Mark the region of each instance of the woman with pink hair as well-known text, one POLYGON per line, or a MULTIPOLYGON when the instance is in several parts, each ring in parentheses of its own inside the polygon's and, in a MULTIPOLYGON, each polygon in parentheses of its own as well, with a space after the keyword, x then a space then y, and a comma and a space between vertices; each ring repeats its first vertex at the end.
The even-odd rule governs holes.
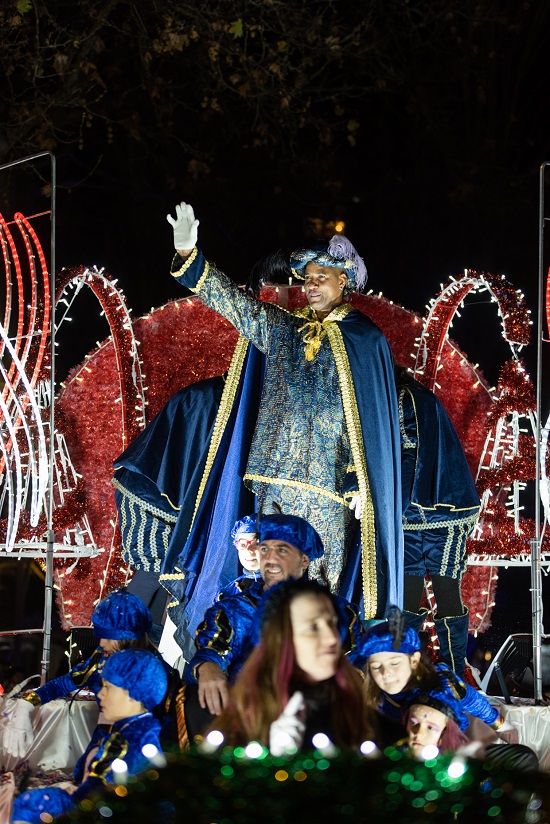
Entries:
POLYGON ((307 579, 286 581, 269 589, 259 610, 260 641, 243 668, 232 690, 228 707, 217 719, 213 728, 223 733, 225 743, 235 746, 255 741, 269 747, 272 754, 278 755, 312 747, 312 736, 322 731, 336 746, 356 748, 373 736, 375 712, 365 712, 361 675, 347 660, 342 650, 337 617, 329 590, 307 579))

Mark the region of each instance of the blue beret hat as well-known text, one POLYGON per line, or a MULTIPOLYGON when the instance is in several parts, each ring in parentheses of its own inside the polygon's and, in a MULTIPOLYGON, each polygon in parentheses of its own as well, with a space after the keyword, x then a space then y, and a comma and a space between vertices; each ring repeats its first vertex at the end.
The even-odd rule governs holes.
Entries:
POLYGON ((146 650, 133 648, 117 652, 108 657, 102 672, 102 678, 110 683, 127 690, 131 698, 144 704, 147 709, 151 710, 159 704, 166 695, 167 687, 167 678, 164 664, 156 655, 146 650))
POLYGON ((413 628, 405 626, 400 640, 396 645, 395 640, 395 636, 390 630, 390 625, 388 621, 383 621, 370 628, 362 637, 358 645, 358 652, 361 657, 367 659, 374 654, 384 652, 388 652, 408 654, 412 654, 420 650, 421 646, 421 642, 417 632, 413 628))
POLYGON ((291 544, 309 557, 310 561, 320 558, 324 552, 324 547, 321 538, 315 529, 304 519, 298 516, 282 514, 270 514, 261 518, 259 525, 259 538, 260 542, 267 540, 279 540, 291 544))
POLYGON ((234 543, 239 536, 246 534, 255 534, 257 531, 257 517, 254 515, 248 515, 236 521, 231 531, 231 538, 234 543))
POLYGON ((92 622, 96 637, 111 640, 139 640, 151 629, 152 619, 149 609, 140 598, 124 590, 116 590, 99 603, 92 614, 92 622))

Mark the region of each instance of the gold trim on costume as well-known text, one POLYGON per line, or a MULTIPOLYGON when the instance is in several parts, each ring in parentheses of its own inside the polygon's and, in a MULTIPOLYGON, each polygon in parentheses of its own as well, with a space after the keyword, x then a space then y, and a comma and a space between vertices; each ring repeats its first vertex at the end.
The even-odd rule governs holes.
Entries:
POLYGON ((287 479, 274 478, 260 475, 245 473, 243 480, 258 481, 258 482, 291 487, 316 492, 325 496, 341 504, 345 503, 344 498, 337 494, 307 483, 299 481, 287 479))
MULTIPOLYGON (((179 277, 183 275, 191 265, 194 261, 197 256, 198 252, 197 246, 195 246, 192 251, 190 255, 185 259, 183 264, 178 271, 175 272, 171 271, 171 275, 174 277, 179 277)), ((181 256, 176 251, 176 255, 181 258, 181 256)))
POLYGON ((403 449, 417 449, 417 444, 408 437, 406 430, 404 420, 404 411, 403 402, 405 391, 407 391, 410 396, 413 408, 413 412, 415 417, 415 426, 418 438, 418 432, 419 432, 415 401, 412 392, 408 389, 402 388, 399 393, 398 400, 398 408, 400 431, 403 449))
MULTIPOLYGON (((145 500, 137 496, 128 489, 116 479, 114 477, 110 483, 125 496, 134 503, 138 505, 140 509, 142 509, 160 519, 172 523, 176 523, 178 516, 167 513, 163 510, 154 506, 145 500)), ((172 508, 179 512, 182 507, 174 506, 167 495, 160 493, 161 497, 165 497, 172 508)))
POLYGON ((207 261, 205 264, 205 268, 195 287, 187 287, 194 293, 198 293, 202 287, 209 273, 210 269, 210 265, 207 261))
POLYGON ((32 691, 20 696, 25 700, 33 705, 33 707, 38 707, 42 705, 42 701, 36 692, 32 691))
POLYGON ((444 528, 449 528, 450 526, 473 525, 476 523, 479 513, 477 513, 454 520, 449 520, 429 522, 428 521, 418 524, 411 523, 404 521, 402 526, 403 530, 410 531, 422 531, 427 529, 444 528))
POLYGON ((214 460, 232 409, 246 354, 250 343, 248 339, 240 335, 236 345, 228 372, 214 426, 204 469, 196 499, 195 506, 188 534, 190 534, 214 460))
POLYGON ((375 618, 377 610, 376 544, 374 509, 370 489, 361 425, 351 370, 347 353, 341 331, 336 323, 328 323, 327 332, 339 376, 345 418, 349 437, 352 456, 358 480, 359 493, 364 504, 361 519, 363 599, 365 619, 375 618))
MULTIPOLYGON (((176 571, 169 573, 164 573, 159 576, 159 582, 167 589, 163 582, 166 581, 170 581, 185 580, 187 574, 183 572, 176 568, 176 571)), ((168 608, 175 606, 180 602, 178 601, 171 601, 168 606, 168 608)))

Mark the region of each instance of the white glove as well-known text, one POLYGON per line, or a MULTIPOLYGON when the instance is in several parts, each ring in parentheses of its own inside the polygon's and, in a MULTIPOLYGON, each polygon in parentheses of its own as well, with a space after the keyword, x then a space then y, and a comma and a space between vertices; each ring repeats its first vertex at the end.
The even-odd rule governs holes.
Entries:
POLYGON ((305 727, 304 721, 299 717, 299 713, 305 711, 305 701, 302 693, 298 691, 293 694, 278 719, 271 724, 269 735, 269 746, 270 754, 275 757, 294 754, 302 744, 305 727))
POLYGON ((361 519, 363 508, 363 503, 360 494, 355 494, 352 498, 349 505, 349 509, 353 511, 357 520, 361 519))
POLYGON ((195 218, 193 209, 191 205, 182 202, 175 207, 176 213, 175 220, 170 214, 166 216, 167 221, 172 225, 174 233, 174 246, 176 250, 192 250, 195 246, 197 242, 199 221, 195 218))
POLYGON ((34 737, 31 720, 31 714, 35 708, 32 703, 21 698, 13 699, 16 703, 14 710, 11 714, 4 730, 3 745, 6 752, 15 757, 24 758, 28 753, 33 743, 34 737))

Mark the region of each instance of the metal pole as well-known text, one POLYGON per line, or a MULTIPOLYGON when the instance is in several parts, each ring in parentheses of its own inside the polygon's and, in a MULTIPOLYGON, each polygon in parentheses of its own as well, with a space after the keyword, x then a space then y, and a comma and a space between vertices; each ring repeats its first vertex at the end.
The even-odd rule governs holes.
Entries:
POLYGON ((540 494, 541 438, 542 403, 542 355, 544 296, 544 240, 545 218, 544 191, 545 169, 549 162, 545 162, 540 166, 539 189, 539 249, 538 294, 537 345, 536 393, 536 432, 535 436, 536 458, 535 491, 535 536, 531 543, 531 584, 534 695, 535 701, 540 704, 543 695, 541 652, 543 617, 542 592, 541 549, 540 494))

